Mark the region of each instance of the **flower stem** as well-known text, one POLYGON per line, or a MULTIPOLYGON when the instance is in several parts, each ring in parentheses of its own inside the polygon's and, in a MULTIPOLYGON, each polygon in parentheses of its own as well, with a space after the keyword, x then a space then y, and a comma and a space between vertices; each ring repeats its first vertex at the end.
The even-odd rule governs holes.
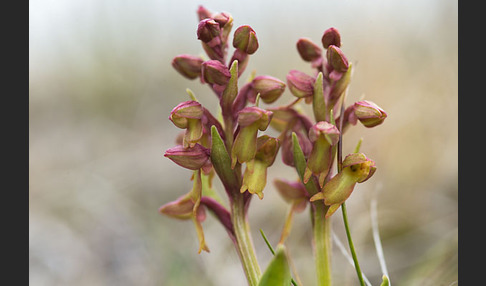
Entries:
POLYGON ((326 207, 321 199, 318 201, 313 202, 314 210, 314 219, 313 230, 315 250, 315 261, 317 276, 317 285, 322 286, 327 286, 331 285, 331 263, 330 259, 331 251, 331 229, 330 218, 325 218, 326 207))
POLYGON ((239 196, 236 196, 232 204, 232 220, 237 243, 236 246, 244 271, 250 286, 257 286, 261 275, 261 271, 256 257, 254 248, 246 216, 243 195, 239 196))
POLYGON ((363 279, 362 272, 361 272, 357 257, 352 240, 348 224, 346 208, 346 204, 344 202, 341 206, 344 223, 347 237, 349 246, 351 252, 355 267, 358 277, 361 286, 365 286, 365 283, 363 279))

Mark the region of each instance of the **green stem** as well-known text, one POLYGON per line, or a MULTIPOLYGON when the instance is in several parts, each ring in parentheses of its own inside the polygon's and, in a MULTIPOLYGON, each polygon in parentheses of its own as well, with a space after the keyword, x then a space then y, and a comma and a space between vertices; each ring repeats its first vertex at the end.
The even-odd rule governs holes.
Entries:
POLYGON ((361 286, 365 286, 365 283, 363 279, 362 272, 361 272, 357 257, 352 240, 347 218, 346 205, 344 202, 341 206, 344 223, 347 237, 349 246, 355 266, 355 267, 358 277, 361 286))
POLYGON ((321 199, 318 201, 313 202, 314 210, 314 219, 313 230, 315 249, 315 261, 317 276, 317 285, 322 286, 327 286, 331 285, 331 263, 330 259, 331 251, 331 229, 330 218, 325 217, 326 207, 321 199))
POLYGON ((250 286, 257 286, 261 275, 261 271, 256 257, 254 248, 244 208, 243 195, 237 195, 232 204, 232 219, 236 240, 236 247, 245 273, 250 286))

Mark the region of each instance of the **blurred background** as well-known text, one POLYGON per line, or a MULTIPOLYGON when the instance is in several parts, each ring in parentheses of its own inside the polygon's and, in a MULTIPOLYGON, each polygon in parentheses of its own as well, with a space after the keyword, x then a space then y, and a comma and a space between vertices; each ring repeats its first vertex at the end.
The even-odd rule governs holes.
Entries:
MULTIPOLYGON (((189 99, 185 91, 189 87, 208 110, 217 111, 217 99, 208 87, 181 77, 171 66, 171 59, 179 54, 203 55, 203 50, 196 36, 197 21, 196 10, 200 4, 215 12, 227 11, 234 17, 234 28, 248 23, 255 30, 260 44, 241 79, 245 80, 253 69, 259 75, 270 75, 283 80, 290 69, 311 73, 311 67, 298 56, 295 44, 300 37, 308 37, 318 44, 325 29, 335 26, 341 33, 344 53, 355 66, 347 103, 364 98, 375 102, 389 113, 385 124, 368 130, 359 124, 349 130, 344 138, 344 153, 350 153, 359 139, 364 138, 361 150, 376 162, 378 170, 370 180, 357 186, 347 205, 351 230, 362 270, 374 286, 380 284, 382 274, 371 231, 370 202, 376 199, 378 223, 388 271, 393 285, 457 285, 458 99, 458 3, 452 0, 370 1, 347 0, 343 1, 230 1, 214 0, 160 1, 30 0, 29 5, 29 209, 29 285, 229 285, 244 286, 246 281, 236 253, 222 226, 210 214, 203 224, 210 253, 197 253, 198 243, 192 222, 175 220, 158 214, 157 208, 191 190, 190 171, 179 167, 163 156, 165 150, 175 145, 175 137, 180 131, 168 119, 169 113, 178 103, 189 99)), ((288 207, 270 182, 275 178, 297 178, 295 171, 280 163, 280 155, 270 170, 264 200, 252 200, 249 218, 260 263, 264 269, 272 257, 258 231, 263 229, 272 244, 277 244, 288 207)), ((307 211, 295 216, 292 232, 287 241, 292 260, 304 285, 315 285, 309 216, 307 211)), ((334 285, 358 285, 355 271, 334 243, 332 260, 334 285)), ((333 217, 333 231, 340 240, 346 242, 341 214, 339 210, 333 217)), ((293 95, 287 90, 273 106, 290 103, 293 95)), ((221 186, 214 182, 222 195, 221 186)))

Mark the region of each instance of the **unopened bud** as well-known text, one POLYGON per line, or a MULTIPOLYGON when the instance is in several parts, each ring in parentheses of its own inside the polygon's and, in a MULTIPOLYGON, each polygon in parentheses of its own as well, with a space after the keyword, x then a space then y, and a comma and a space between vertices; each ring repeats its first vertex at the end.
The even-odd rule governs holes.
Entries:
POLYGON ((236 29, 234 35, 233 41, 233 45, 235 48, 240 50, 248 54, 252 54, 255 53, 259 46, 255 31, 249 26, 247 25, 243 25, 236 29))
POLYGON ((309 131, 309 138, 311 142, 315 142, 319 140, 319 138, 323 138, 327 141, 329 145, 334 145, 339 141, 339 137, 340 133, 336 126, 325 121, 321 121, 312 126, 312 127, 309 131))
POLYGON ((200 103, 196 101, 185 101, 176 106, 172 111, 169 118, 177 127, 182 129, 186 129, 183 140, 183 147, 193 147, 201 138, 203 134, 202 118, 204 113, 204 110, 200 103))
POLYGON ((172 65, 179 73, 187 78, 192 79, 194 79, 198 77, 201 73, 201 68, 203 61, 200 57, 184 54, 183 55, 179 55, 175 57, 172 61, 172 65))
POLYGON ((231 74, 228 68, 224 64, 217 60, 209 60, 202 63, 202 73, 204 81, 211 84, 226 85, 231 77, 231 74))
POLYGON ((382 124, 387 116, 387 114, 384 110, 374 103, 370 101, 365 100, 363 101, 359 101, 354 104, 354 113, 358 119, 364 126, 370 128, 382 124))
POLYGON ((321 40, 324 48, 326 49, 331 45, 335 45, 333 46, 340 47, 341 45, 341 39, 340 34, 336 28, 332 27, 333 28, 330 28, 325 31, 321 40))
POLYGON ((320 58, 321 56, 321 48, 316 44, 309 39, 307 38, 300 38, 297 42, 297 49, 300 55, 304 61, 311 62, 320 58))
POLYGON ((314 94, 314 86, 315 78, 297 70, 292 70, 288 73, 287 77, 287 82, 289 89, 293 95, 299 98, 310 97, 314 94))
POLYGON ((348 70, 349 64, 347 58, 339 47, 332 45, 331 44, 328 48, 327 53, 327 60, 329 65, 335 70, 342 73, 346 72, 348 70))
POLYGON ((218 38, 220 35, 221 30, 220 27, 219 23, 215 21, 216 20, 210 18, 206 18, 206 19, 201 20, 198 26, 197 33, 197 38, 205 43, 207 43, 211 42, 214 38, 218 38))
POLYGON ((193 170, 197 170, 201 168, 205 165, 209 158, 210 154, 210 150, 206 148, 199 144, 196 144, 192 147, 184 148, 181 144, 172 148, 166 150, 164 156, 167 157, 177 164, 185 168, 193 170))
POLYGON ((203 20, 207 18, 211 18, 212 14, 213 13, 204 7, 205 6, 200 5, 197 10, 197 16, 198 14, 199 21, 203 20))
POLYGON ((251 85, 255 95, 259 93, 262 101, 268 104, 272 103, 278 99, 283 93, 285 89, 286 85, 285 83, 278 79, 270 76, 258 76, 253 79, 251 85))

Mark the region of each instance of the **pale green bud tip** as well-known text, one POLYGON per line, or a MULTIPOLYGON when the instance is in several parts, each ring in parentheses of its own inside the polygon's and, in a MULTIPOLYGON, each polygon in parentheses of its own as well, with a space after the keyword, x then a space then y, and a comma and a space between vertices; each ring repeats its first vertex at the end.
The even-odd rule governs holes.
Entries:
POLYGON ((334 125, 325 121, 320 121, 313 125, 309 131, 309 139, 313 142, 317 141, 319 137, 323 136, 330 145, 334 145, 339 141, 339 137, 340 133, 337 127, 334 125))
POLYGON ((326 49, 331 45, 335 45, 333 46, 340 47, 341 45, 341 39, 340 34, 336 28, 332 27, 325 31, 321 40, 324 48, 326 49))
POLYGON ((272 103, 278 99, 283 93, 285 89, 286 84, 280 80, 274 77, 268 76, 258 76, 253 79, 251 83, 251 87, 255 94, 259 93, 262 101, 268 104, 272 103))
POLYGON ((186 101, 177 105, 171 112, 169 118, 177 127, 184 129, 188 127, 188 120, 194 119, 197 120, 202 118, 204 112, 203 108, 199 102, 195 101, 186 101))
POLYGON ((354 104, 354 112, 359 121, 366 127, 370 128, 378 125, 382 124, 387 116, 387 114, 384 110, 374 103, 370 101, 365 100, 363 101, 359 101, 354 104))
POLYGON ((195 144, 193 147, 185 148, 181 145, 176 146, 167 150, 164 155, 166 157, 170 159, 177 164, 185 168, 193 170, 197 170, 203 167, 208 161, 210 154, 210 150, 206 148, 199 144, 195 144))
POLYGON ((226 85, 231 78, 231 74, 228 68, 224 64, 217 60, 209 60, 202 63, 202 73, 204 81, 211 84, 226 85))
POLYGON ((297 42, 297 49, 300 55, 304 61, 310 62, 319 59, 321 56, 321 48, 316 44, 309 39, 307 38, 300 38, 297 42))
POLYGON ((349 63, 346 57, 340 48, 336 46, 332 45, 331 44, 328 48, 327 53, 327 59, 328 63, 335 71, 343 73, 347 71, 349 67, 349 63))
POLYGON ((315 78, 297 70, 291 70, 286 76, 287 82, 289 89, 293 95, 299 98, 308 97, 313 96, 314 88, 315 78))
POLYGON ((198 77, 201 73, 201 68, 203 61, 200 57, 184 54, 183 55, 179 55, 175 57, 172 61, 172 65, 179 73, 185 77, 190 79, 194 79, 198 77))
POLYGON ((247 25, 243 25, 236 29, 234 35, 233 42, 233 46, 239 50, 246 53, 247 54, 251 54, 255 53, 259 46, 255 31, 249 26, 247 25))

